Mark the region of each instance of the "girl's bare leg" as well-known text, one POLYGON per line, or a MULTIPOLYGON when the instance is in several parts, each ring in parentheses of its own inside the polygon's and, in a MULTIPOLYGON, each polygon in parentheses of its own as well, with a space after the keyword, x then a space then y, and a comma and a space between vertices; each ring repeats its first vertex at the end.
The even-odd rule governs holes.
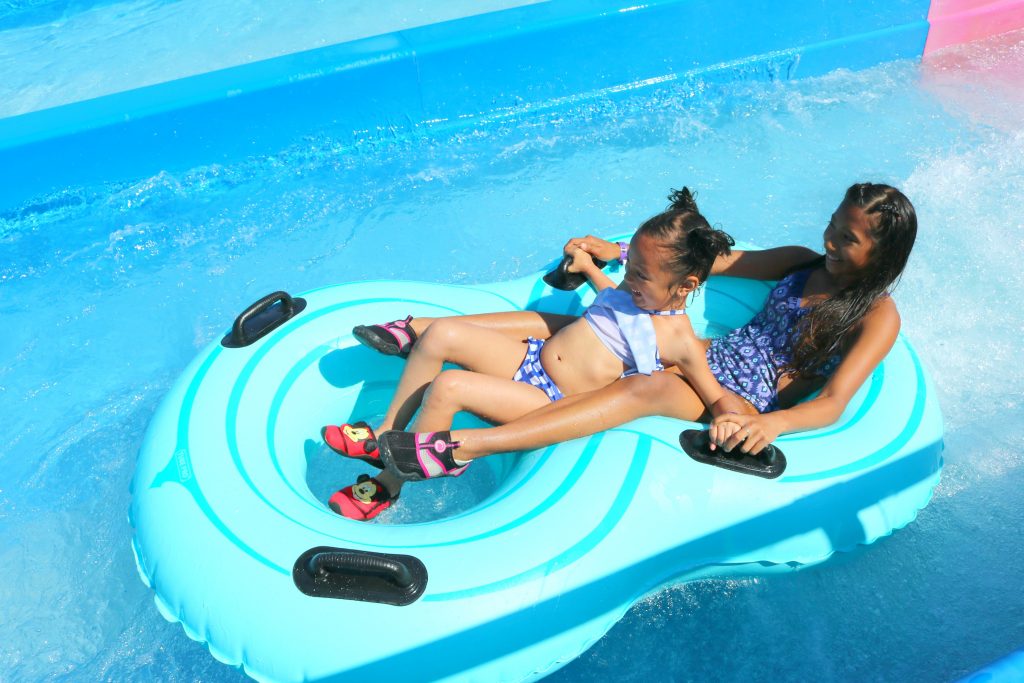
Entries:
MULTIPOLYGON (((545 393, 537 387, 507 379, 464 370, 448 370, 441 373, 429 386, 420 412, 410 431, 437 431, 449 429, 453 418, 457 412, 466 411, 492 422, 501 423, 516 419, 550 403, 545 393)), ((375 478, 394 496, 398 494, 404 482, 385 470, 375 478)))
MULTIPOLYGON (((501 334, 512 340, 520 341, 529 336, 546 339, 563 327, 578 319, 574 316, 526 311, 507 312, 469 315, 450 318, 433 318, 425 317, 413 318, 410 323, 419 338, 411 353, 395 396, 387 413, 376 431, 380 433, 392 428, 404 428, 422 401, 426 387, 440 372, 443 361, 421 359, 422 364, 410 374, 409 365, 423 344, 426 333, 433 323, 440 321, 461 322, 484 328, 501 334)), ((385 470, 376 475, 376 479, 393 495, 397 494, 404 483, 385 470)), ((495 415, 487 415, 483 412, 477 413, 474 407, 467 406, 462 409, 490 418, 494 422, 506 421, 495 415)), ((438 345, 447 336, 438 333, 438 345)), ((516 367, 507 374, 508 379, 514 375, 516 367)), ((436 356, 437 350, 428 352, 432 356, 436 356)), ((468 345, 467 340, 461 339, 462 345, 468 345)))
POLYGON ((421 411, 409 431, 436 431, 449 429, 455 414, 462 411, 469 412, 493 423, 500 424, 514 420, 550 403, 545 393, 535 386, 507 378, 491 376, 464 370, 448 370, 441 373, 428 387, 421 411))
POLYGON ((706 408, 692 387, 678 375, 668 372, 660 372, 649 376, 639 375, 621 379, 601 389, 557 402, 504 425, 492 428, 460 430, 452 431, 452 439, 461 442, 458 454, 460 460, 468 460, 496 453, 539 448, 603 431, 640 417, 658 415, 696 421, 706 414, 706 408))
POLYGON ((521 340, 529 336, 539 339, 547 339, 560 329, 579 318, 574 316, 531 311, 510 311, 497 313, 475 314, 445 318, 418 317, 409 322, 417 336, 421 336, 433 322, 440 320, 456 320, 473 324, 521 340))
POLYGON ((474 371, 508 380, 514 375, 525 355, 526 347, 522 342, 504 334, 466 322, 459 318, 436 319, 417 341, 408 358, 394 396, 376 432, 405 428, 420 405, 427 387, 440 373, 445 362, 451 362, 474 371))

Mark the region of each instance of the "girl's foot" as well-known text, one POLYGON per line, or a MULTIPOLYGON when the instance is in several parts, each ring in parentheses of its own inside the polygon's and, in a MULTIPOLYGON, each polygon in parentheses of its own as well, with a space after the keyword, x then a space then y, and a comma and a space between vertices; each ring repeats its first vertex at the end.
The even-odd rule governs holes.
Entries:
POLYGON ((427 432, 417 432, 387 431, 381 435, 379 442, 380 457, 390 473, 405 481, 419 481, 425 479, 444 476, 457 476, 463 473, 470 463, 456 460, 453 454, 459 446, 459 442, 453 442, 449 431, 427 432))
POLYGON ((360 473, 355 484, 342 489, 331 496, 328 504, 332 511, 347 518, 359 521, 367 521, 375 517, 391 506, 399 498, 398 493, 392 496, 386 487, 375 478, 360 473))
POLYGON ((343 424, 339 426, 326 426, 322 428, 321 433, 326 444, 338 454, 348 457, 361 460, 382 470, 384 466, 380 459, 377 438, 372 429, 367 423, 362 421, 352 424, 343 424))
POLYGON ((417 338, 417 336, 411 325, 412 318, 411 314, 404 319, 385 323, 366 326, 360 325, 353 328, 353 335, 360 343, 386 355, 396 355, 407 358, 417 338))

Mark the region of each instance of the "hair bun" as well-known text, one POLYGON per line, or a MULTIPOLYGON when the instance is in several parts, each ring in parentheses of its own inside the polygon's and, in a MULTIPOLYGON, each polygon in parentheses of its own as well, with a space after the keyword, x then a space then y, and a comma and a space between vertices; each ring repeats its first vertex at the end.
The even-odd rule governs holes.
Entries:
POLYGON ((689 189, 685 186, 680 190, 673 189, 668 197, 671 203, 669 207, 670 210, 687 211, 700 213, 693 195, 689 189))
POLYGON ((686 236, 687 247, 693 252, 700 255, 704 258, 712 261, 720 255, 730 253, 730 249, 735 243, 734 239, 728 234, 723 231, 707 226, 698 226, 690 230, 686 236))

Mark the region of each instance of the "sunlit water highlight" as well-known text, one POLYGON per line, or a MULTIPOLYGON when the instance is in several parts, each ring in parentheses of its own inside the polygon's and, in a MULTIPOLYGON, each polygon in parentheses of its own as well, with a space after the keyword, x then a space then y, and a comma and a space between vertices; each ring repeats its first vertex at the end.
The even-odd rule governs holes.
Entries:
MULTIPOLYGON (((551 678, 557 681, 950 680, 1024 645, 1024 601, 1018 589, 1024 412, 1020 400, 1024 285, 1024 34, 943 53, 923 66, 905 61, 797 82, 696 88, 690 83, 414 139, 343 146, 324 134, 305 145, 231 167, 206 167, 118 186, 68 188, 0 217, 0 410, 6 426, 0 457, 0 665, 4 679, 222 681, 244 679, 161 618, 136 573, 129 545, 128 486, 143 434, 158 402, 190 359, 252 301, 275 288, 296 292, 339 281, 386 278, 480 283, 526 275, 549 263, 570 234, 622 232, 663 208, 668 188, 690 185, 711 220, 741 239, 765 245, 796 243, 817 247, 829 215, 851 181, 870 179, 898 184, 917 205, 921 228, 916 254, 896 294, 907 333, 934 377, 947 425, 946 469, 933 501, 909 527, 871 547, 811 570, 759 580, 714 580, 668 589, 643 601, 587 653, 551 678)), ((470 505, 490 483, 458 480, 407 498, 385 523, 443 515, 470 505)), ((310 483, 319 498, 352 473, 324 451, 314 454, 310 483)))

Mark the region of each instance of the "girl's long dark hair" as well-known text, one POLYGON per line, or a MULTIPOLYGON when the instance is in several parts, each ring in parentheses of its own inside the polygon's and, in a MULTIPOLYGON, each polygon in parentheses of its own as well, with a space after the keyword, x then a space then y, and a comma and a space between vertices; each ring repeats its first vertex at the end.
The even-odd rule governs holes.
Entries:
MULTIPOLYGON (((876 216, 876 223, 871 235, 874 241, 861 277, 825 301, 816 305, 801 321, 791 361, 785 372, 803 377, 814 377, 834 354, 841 352, 852 331, 884 293, 898 280, 904 269, 916 238, 917 226, 916 212, 908 198, 896 188, 882 184, 861 183, 850 186, 841 205, 859 207, 869 216, 876 216)), ((818 257, 810 266, 822 263, 824 257, 818 257)))
POLYGON ((723 231, 713 228, 699 211, 693 196, 689 189, 685 187, 681 190, 672 190, 668 198, 671 203, 666 211, 649 219, 637 230, 636 234, 643 234, 663 242, 673 253, 664 266, 680 281, 693 274, 702 283, 707 279, 716 258, 720 255, 730 253, 730 249, 735 243, 732 237, 723 231))

